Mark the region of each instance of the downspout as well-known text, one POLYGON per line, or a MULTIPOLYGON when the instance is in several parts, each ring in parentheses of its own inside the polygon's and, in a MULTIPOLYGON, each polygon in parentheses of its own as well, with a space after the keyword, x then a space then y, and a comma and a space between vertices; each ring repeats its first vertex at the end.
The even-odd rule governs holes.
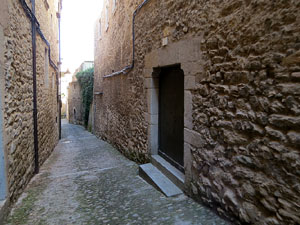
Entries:
POLYGON ((144 0, 137 8, 134 12, 133 14, 132 23, 132 61, 131 65, 129 65, 125 67, 119 71, 103 76, 103 78, 107 78, 123 74, 127 74, 134 68, 135 62, 135 18, 139 12, 150 0, 144 0))
POLYGON ((39 159, 38 138, 38 125, 37 104, 37 89, 36 68, 36 35, 38 34, 46 45, 47 45, 49 52, 48 50, 50 65, 52 67, 58 72, 58 68, 53 61, 52 61, 50 52, 51 50, 50 45, 46 38, 41 30, 40 25, 36 17, 35 16, 35 0, 31 0, 32 8, 32 9, 29 8, 25 0, 19 0, 27 17, 30 19, 32 26, 32 55, 33 83, 33 111, 34 133, 34 153, 35 167, 34 172, 37 173, 39 172, 39 159))
MULTIPOLYGON (((57 89, 58 102, 59 118, 59 139, 61 139, 61 110, 62 106, 61 97, 61 25, 60 8, 59 10, 58 24, 59 26, 59 77, 57 89)), ((62 7, 61 5, 58 7, 62 7)))
MULTIPOLYGON (((59 102, 59 76, 60 72, 56 72, 56 90, 57 110, 58 110, 57 113, 59 114, 60 109, 59 102)), ((61 131, 60 129, 61 125, 60 118, 58 119, 59 129, 59 139, 61 138, 61 134, 60 131, 61 131)))
MULTIPOLYGON (((32 25, 32 60, 33 80, 33 113, 34 133, 34 155, 35 167, 34 172, 37 174, 39 171, 39 158, 38 139, 38 125, 37 106, 37 89, 36 70, 36 22, 33 18, 31 21, 32 25)), ((32 8, 32 12, 34 16, 35 14, 35 0, 31 0, 32 8)))

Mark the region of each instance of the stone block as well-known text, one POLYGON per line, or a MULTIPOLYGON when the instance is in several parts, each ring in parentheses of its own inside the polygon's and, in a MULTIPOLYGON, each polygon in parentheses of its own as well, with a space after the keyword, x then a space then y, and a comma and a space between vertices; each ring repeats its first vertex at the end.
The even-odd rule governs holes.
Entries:
POLYGON ((144 113, 145 117, 145 120, 151 125, 158 125, 158 114, 156 114, 144 113))
POLYGON ((291 77, 293 80, 300 81, 300 72, 293 72, 291 75, 291 77))
POLYGON ((148 128, 148 141, 151 153, 151 154, 155 155, 158 154, 158 125, 149 125, 148 128))
POLYGON ((287 136, 291 144, 296 145, 294 146, 300 147, 300 133, 298 132, 291 131, 287 133, 287 136))
POLYGON ((192 129, 193 127, 193 119, 192 114, 193 102, 192 95, 190 91, 185 91, 184 94, 184 127, 189 128, 187 129, 192 129))
POLYGON ((283 142, 287 141, 286 140, 286 138, 284 134, 280 131, 272 128, 268 126, 266 127, 265 128, 267 135, 273 138, 278 139, 283 142))
POLYGON ((182 62, 192 62, 196 60, 194 59, 198 59, 201 58, 201 48, 200 50, 201 45, 201 41, 202 37, 198 37, 188 40, 179 41, 175 47, 179 50, 179 61, 182 62))
POLYGON ((143 71, 144 77, 147 78, 152 78, 153 72, 153 68, 144 68, 143 71))
POLYGON ((155 88, 153 89, 157 88, 155 89, 159 88, 159 80, 158 78, 154 78, 150 77, 152 78, 145 78, 144 81, 144 85, 146 89, 151 89, 155 88))
POLYGON ((299 128, 300 126, 300 117, 295 117, 282 115, 276 114, 272 114, 271 116, 270 114, 269 120, 270 124, 271 124, 276 127, 283 128, 290 128, 288 129, 295 128, 299 128))
POLYGON ((189 185, 191 181, 192 177, 192 159, 191 148, 190 144, 185 142, 184 145, 184 161, 185 177, 185 184, 189 185))
POLYGON ((9 20, 8 12, 9 14, 8 5, 8 1, 4 0, 1 0, 0 5, 1 3, 0 14, 0 27, 1 27, 5 29, 7 27, 9 20))
POLYGON ((169 44, 171 45, 164 47, 166 48, 160 49, 158 51, 158 66, 160 67, 177 64, 180 64, 179 54, 179 49, 172 47, 175 45, 173 44, 169 44))
POLYGON ((147 99, 148 113, 154 115, 158 114, 159 110, 159 89, 147 89, 147 99))
POLYGON ((289 95, 289 94, 294 95, 300 95, 300 84, 296 83, 286 83, 284 84, 279 84, 278 87, 281 91, 282 94, 289 95))
POLYGON ((235 145, 246 144, 248 142, 247 138, 242 135, 230 130, 224 129, 222 129, 224 137, 224 141, 228 143, 229 144, 235 145))
POLYGON ((184 89, 187 90, 191 90, 195 89, 196 85, 195 76, 185 76, 184 79, 184 89))
POLYGON ((159 51, 155 50, 151 52, 146 55, 145 56, 145 69, 151 70, 154 68, 152 67, 157 67, 159 65, 158 56, 158 52, 159 51))
POLYGON ((194 146, 195 147, 199 148, 203 148, 205 144, 206 143, 204 137, 203 139, 202 135, 192 130, 185 128, 184 131, 184 141, 189 144, 194 146))
POLYGON ((196 75, 205 73, 203 66, 201 62, 202 61, 195 61, 191 62, 182 62, 181 64, 181 68, 184 72, 185 76, 196 76, 196 75))

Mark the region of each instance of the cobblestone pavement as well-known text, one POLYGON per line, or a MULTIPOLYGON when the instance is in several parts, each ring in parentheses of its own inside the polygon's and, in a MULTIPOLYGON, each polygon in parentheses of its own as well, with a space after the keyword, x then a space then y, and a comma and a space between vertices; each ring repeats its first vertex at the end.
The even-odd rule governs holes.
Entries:
POLYGON ((138 165, 123 156, 109 144, 98 139, 79 126, 63 123, 63 137, 56 148, 52 155, 41 168, 40 174, 34 177, 25 192, 12 211, 6 224, 56 224, 60 225, 71 224, 146 224, 174 224, 183 225, 190 224, 217 225, 230 224, 220 218, 208 209, 196 203, 191 199, 183 195, 175 198, 167 198, 138 176, 138 165))

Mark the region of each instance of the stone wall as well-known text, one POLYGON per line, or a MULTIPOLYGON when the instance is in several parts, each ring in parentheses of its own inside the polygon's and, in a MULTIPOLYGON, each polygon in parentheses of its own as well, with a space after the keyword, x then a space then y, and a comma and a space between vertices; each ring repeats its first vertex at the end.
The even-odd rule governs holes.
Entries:
MULTIPOLYGON (((5 73, 4 126, 5 137, 4 138, 5 150, 7 157, 7 169, 8 199, 13 203, 22 192, 34 173, 34 153, 33 120, 33 85, 31 21, 27 18, 19 1, 8 0, 8 11, 9 13, 7 18, 9 26, 4 30, 5 42, 5 73)), ((45 63, 45 49, 49 48, 37 33, 37 87, 38 109, 38 128, 39 150, 39 163, 41 166, 54 148, 58 141, 58 117, 56 77, 54 69, 45 63), (45 70, 46 66, 49 70, 48 85, 45 84, 45 70)), ((58 37, 56 33, 50 42, 51 48, 51 57, 56 65, 58 61, 58 45, 57 41, 58 37)), ((37 4, 36 9, 38 19, 42 27, 42 31, 46 33, 47 27, 42 25, 48 16, 47 12, 42 12, 41 4, 37 4)), ((56 13, 54 5, 56 1, 49 1, 50 6, 49 11, 56 13)))
MULTIPOLYGON (((300 154, 299 150, 300 130, 300 77, 300 29, 300 3, 295 0, 274 1, 262 0, 251 1, 219 0, 209 1, 193 0, 188 4, 183 0, 152 0, 141 10, 136 18, 135 68, 129 74, 103 78, 108 74, 130 64, 131 50, 131 16, 139 1, 119 2, 115 13, 109 5, 109 28, 105 30, 105 9, 101 18, 102 25, 101 36, 95 39, 95 91, 104 94, 95 96, 95 133, 117 146, 120 150, 138 161, 145 161, 152 152, 150 136, 153 119, 149 113, 153 108, 153 71, 153 67, 165 66, 179 63, 185 74, 185 147, 186 191, 196 198, 217 209, 220 214, 226 214, 244 223, 259 224, 299 224, 300 218, 300 154), (163 47, 161 41, 168 37, 167 46, 163 47)), ((99 30, 96 25, 96 35, 99 30)))
POLYGON ((69 114, 68 118, 70 123, 75 124, 82 125, 84 124, 83 115, 84 115, 83 110, 82 98, 81 93, 81 89, 78 81, 74 81, 70 83, 69 82, 68 93, 68 114, 69 114))
MULTIPOLYGON (((3 133, 4 128, 3 123, 4 99, 5 93, 4 91, 5 87, 4 62, 5 64, 4 60, 5 54, 4 56, 5 43, 4 30, 6 29, 7 25, 7 4, 6 0, 1 0, 0 3, 1 6, 0 11, 0 202, 4 200, 5 200, 7 193, 6 170, 5 162, 4 145, 4 136, 3 138, 4 132, 3 133)), ((1 209, 1 202, 0 205, 0 220, 2 219, 3 215, 3 209, 1 209)))
MULTIPOLYGON (((55 69, 49 65, 45 67, 45 51, 49 52, 49 50, 39 35, 37 37, 37 66, 37 79, 38 91, 37 89, 38 97, 38 120, 39 142, 39 149, 42 149, 39 157, 40 165, 48 158, 58 141, 58 135, 59 123, 57 91, 57 78, 55 69)), ((58 38, 58 19, 56 14, 58 11, 58 0, 46 0, 42 2, 36 2, 36 16, 41 25, 41 29, 50 45, 50 56, 55 65, 58 65, 59 57, 58 38)))
MULTIPOLYGON (((109 18, 108 27, 106 30, 105 9, 103 10, 101 18, 97 21, 95 28, 95 67, 94 92, 99 94, 95 96, 95 107, 94 130, 95 134, 107 140, 119 148, 125 154, 131 158, 141 162, 148 158, 147 143, 147 125, 144 118, 145 104, 145 94, 143 88, 143 78, 134 74, 124 75, 103 80, 103 76, 118 71, 131 64, 132 58, 132 34, 131 27, 132 15, 139 2, 139 0, 126 2, 124 1, 117 1, 116 12, 112 11, 112 1, 109 1, 108 12, 109 18), (99 21, 101 21, 101 36, 99 33, 99 21)), ((104 0, 104 9, 107 8, 104 0)))

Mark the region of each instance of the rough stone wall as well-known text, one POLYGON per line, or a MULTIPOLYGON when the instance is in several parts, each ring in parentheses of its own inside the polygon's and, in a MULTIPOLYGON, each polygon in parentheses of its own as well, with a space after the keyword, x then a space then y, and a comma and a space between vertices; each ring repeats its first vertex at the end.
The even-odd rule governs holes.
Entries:
POLYGON ((117 1, 116 12, 112 11, 112 1, 108 1, 109 25, 107 31, 105 28, 106 21, 105 10, 103 10, 101 18, 101 38, 99 34, 98 20, 95 27, 95 71, 94 92, 104 93, 95 96, 95 109, 94 130, 95 134, 107 140, 119 148, 125 154, 131 158, 141 162, 148 158, 147 143, 146 145, 147 126, 144 117, 145 102, 142 77, 136 76, 132 74, 103 79, 103 76, 122 69, 126 66, 130 65, 132 60, 132 26, 131 22, 133 13, 140 1, 117 1))
POLYGON ((83 115, 83 106, 82 102, 81 89, 78 81, 74 81, 69 84, 68 93, 68 104, 69 122, 75 124, 83 125, 84 124, 83 115), (76 115, 74 115, 74 108, 76 111, 76 115))
MULTIPOLYGON (((110 24, 106 33, 102 28, 102 38, 96 40, 95 67, 95 90, 104 94, 96 96, 95 133, 111 142, 121 150, 135 156, 139 162, 149 154, 147 143, 147 123, 144 114, 147 110, 146 94, 143 77, 145 64, 145 55, 156 49, 162 48, 162 39, 167 36, 170 44, 184 39, 199 38, 201 58, 194 60, 199 62, 200 69, 189 68, 190 73, 196 76, 196 88, 191 92, 193 121, 192 128, 196 139, 190 147, 192 151, 192 180, 189 186, 192 195, 218 210, 222 214, 230 215, 245 223, 260 224, 299 224, 300 218, 300 173, 300 133, 299 83, 300 61, 300 3, 295 0, 282 0, 276 1, 262 0, 244 1, 228 0, 224 1, 216 0, 211 1, 193 0, 188 4, 183 0, 167 0, 161 1, 153 0, 141 10, 136 19, 136 62, 134 70, 128 74, 103 79, 104 75, 126 66, 128 62, 121 60, 130 56, 131 34, 127 33, 127 44, 117 39, 124 35, 131 23, 130 19, 123 19, 133 11, 124 13, 125 6, 120 3, 115 14, 110 13, 110 24), (128 51, 124 50, 124 45, 128 45, 128 51)), ((129 1, 127 6, 130 10, 136 6, 137 1, 129 1)))
MULTIPOLYGON (((6 167, 5 160, 6 162, 4 151, 4 122, 3 124, 4 116, 4 105, 5 97, 4 99, 5 94, 4 89, 5 91, 5 76, 4 72, 5 56, 4 54, 5 44, 4 30, 6 29, 8 24, 7 21, 8 21, 7 14, 8 13, 7 2, 6 0, 0 0, 0 6, 1 4, 0 13, 0 201, 5 200, 7 193, 6 171, 6 167)), ((1 205, 0 208, 0 220, 3 219, 4 209, 1 205)))
MULTIPOLYGON (((4 30, 5 40, 5 101, 4 116, 5 136, 4 140, 5 144, 5 150, 7 157, 8 197, 13 203, 21 193, 33 175, 34 170, 33 117, 33 84, 32 79, 33 75, 32 68, 32 63, 31 22, 26 16, 19 2, 10 0, 8 3, 8 22, 9 26, 4 30)), ((55 119, 58 114, 56 91, 56 87, 45 88, 42 82, 44 75, 45 61, 44 56, 46 45, 37 34, 37 71, 38 121, 39 143, 40 165, 44 162, 58 141, 58 126, 55 119)), ((51 86, 51 74, 53 72, 49 65, 49 82, 51 86)), ((53 44, 52 49, 58 48, 58 44, 53 44)), ((54 58, 54 62, 58 62, 58 57, 54 58)), ((37 4, 37 12, 40 10, 37 4)))
POLYGON ((201 196, 203 200, 210 204, 217 204, 243 221, 258 224, 299 224, 300 218, 300 172, 300 154, 299 150, 300 130, 300 112, 299 103, 300 85, 299 81, 300 63, 299 59, 300 41, 299 36, 300 12, 300 5, 298 1, 230 1, 222 7, 216 4, 205 21, 211 27, 205 26, 203 43, 201 49, 204 55, 204 71, 198 74, 198 86, 193 95, 193 108, 194 130, 199 133, 203 141, 200 147, 195 145, 192 149, 194 168, 194 193, 201 196))
POLYGON ((38 124, 39 146, 40 151, 39 160, 41 165, 49 156, 56 145, 58 141, 58 105, 57 96, 56 75, 55 71, 52 67, 48 66, 48 78, 45 78, 46 74, 45 69, 45 50, 46 46, 41 38, 37 38, 37 65, 39 65, 37 68, 37 85, 38 116, 38 124))
POLYGON ((59 36, 57 12, 59 11, 58 6, 59 0, 42 0, 40 1, 36 1, 36 16, 38 19, 40 23, 41 29, 43 32, 46 38, 52 47, 51 48, 51 55, 52 59, 57 66, 59 59, 58 57, 59 53, 58 44, 59 40, 59 36))
MULTIPOLYGON (((39 35, 37 36, 37 83, 38 87, 37 91, 38 95, 38 121, 39 143, 39 149, 42 149, 39 157, 40 165, 48 158, 58 141, 58 110, 56 70, 48 64, 48 71, 46 71, 45 62, 45 50, 50 51, 39 35)), ((51 58, 56 65, 58 65, 59 58, 58 53, 58 20, 56 14, 58 10, 58 0, 44 0, 46 1, 36 2, 36 17, 40 23, 41 29, 43 32, 50 45, 51 58)))

